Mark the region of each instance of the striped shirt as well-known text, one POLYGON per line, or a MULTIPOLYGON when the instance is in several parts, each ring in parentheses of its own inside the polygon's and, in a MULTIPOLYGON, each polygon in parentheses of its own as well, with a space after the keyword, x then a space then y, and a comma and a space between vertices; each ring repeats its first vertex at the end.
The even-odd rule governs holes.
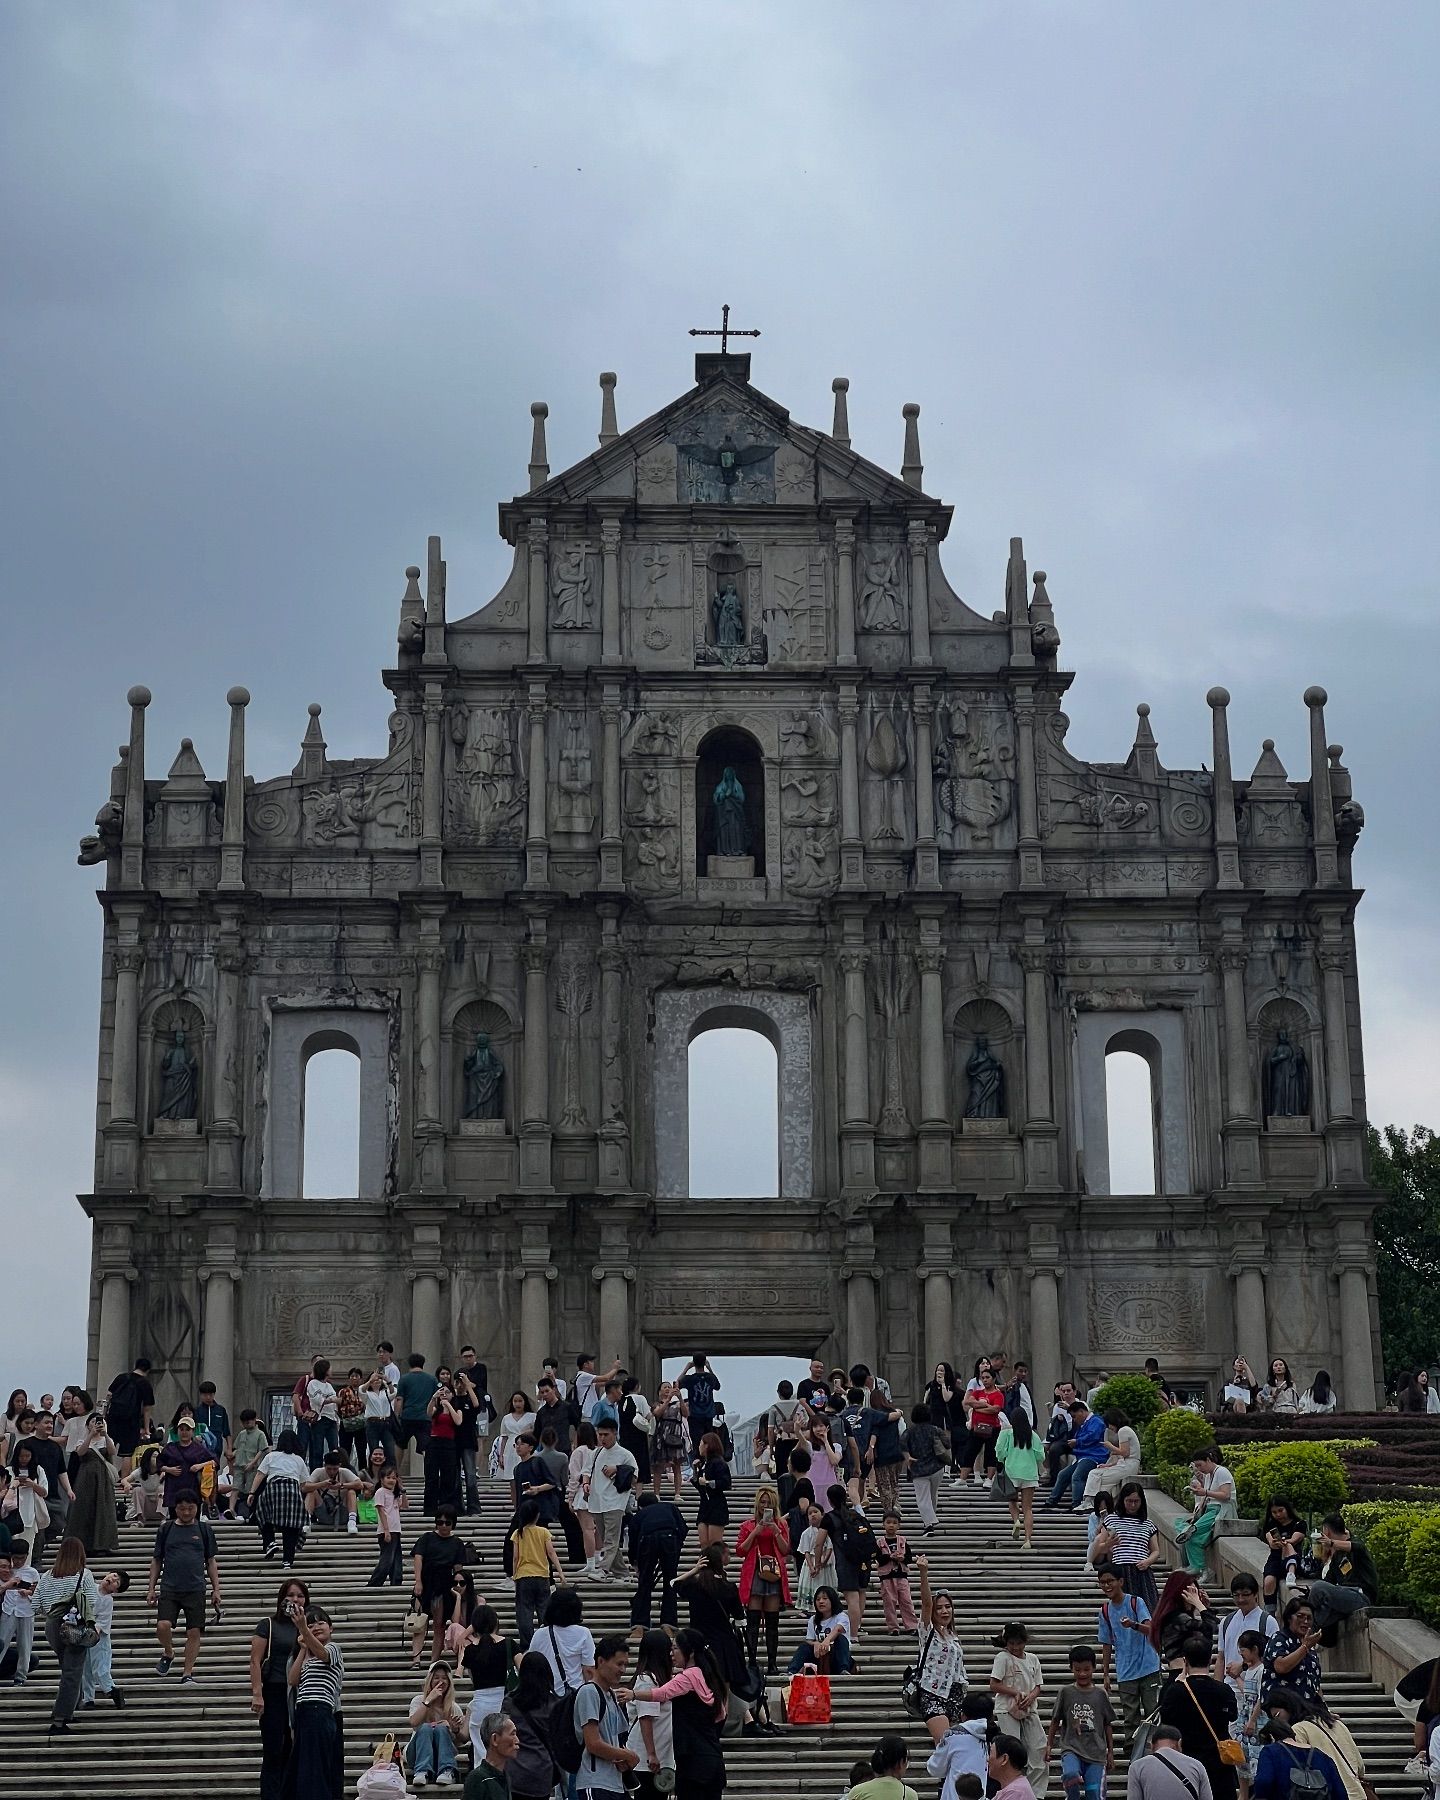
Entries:
POLYGON ((343 1656, 339 1645, 333 1641, 325 1646, 323 1658, 308 1657, 295 1693, 296 1705, 311 1702, 327 1705, 334 1711, 340 1710, 344 1672, 343 1656))
POLYGON ((1116 1540, 1109 1554, 1112 1561, 1119 1566, 1138 1563, 1150 1550, 1158 1529, 1153 1521, 1114 1511, 1106 1517, 1103 1528, 1112 1533, 1116 1540))

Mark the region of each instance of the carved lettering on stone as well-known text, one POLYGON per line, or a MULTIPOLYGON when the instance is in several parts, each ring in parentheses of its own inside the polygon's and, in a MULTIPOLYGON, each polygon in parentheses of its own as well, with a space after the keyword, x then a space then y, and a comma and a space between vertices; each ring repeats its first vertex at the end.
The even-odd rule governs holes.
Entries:
POLYGON ((1092 1282, 1087 1295, 1087 1323, 1091 1350, 1109 1355, 1122 1352, 1160 1353, 1203 1350, 1206 1332, 1204 1283, 1199 1279, 1180 1277, 1092 1282))
POLYGON ((379 1287, 347 1286, 340 1288, 315 1288, 287 1287, 266 1295, 265 1342, 269 1355, 292 1362, 322 1352, 333 1359, 349 1357, 361 1360, 373 1352, 373 1346, 383 1322, 383 1297, 379 1287))
POLYGON ((733 1276, 723 1276, 708 1280, 694 1280, 672 1277, 645 1283, 644 1303, 646 1315, 686 1316, 702 1315, 732 1318, 745 1313, 779 1316, 801 1313, 828 1314, 833 1302, 828 1282, 793 1282, 751 1283, 738 1273, 733 1276))

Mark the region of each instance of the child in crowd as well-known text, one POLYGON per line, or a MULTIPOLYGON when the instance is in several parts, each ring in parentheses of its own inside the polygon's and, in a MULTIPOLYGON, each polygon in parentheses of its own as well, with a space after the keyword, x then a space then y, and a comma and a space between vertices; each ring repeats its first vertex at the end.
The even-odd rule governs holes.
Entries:
POLYGON ((1260 1733, 1265 1723, 1261 1702, 1261 1689, 1265 1673, 1263 1660, 1264 1640, 1258 1631, 1241 1632, 1236 1642, 1241 1664, 1240 1674, 1227 1677, 1227 1683, 1235 1694, 1237 1703, 1236 1737, 1246 1750, 1248 1762, 1248 1783, 1254 1785, 1261 1748, 1260 1733))
POLYGON ((230 1462, 230 1467, 233 1475, 237 1509, 243 1516, 248 1516, 251 1491, 256 1480, 260 1461, 271 1447, 268 1435, 259 1424, 256 1409, 246 1408, 240 1414, 240 1429, 234 1437, 230 1462))
POLYGON ((852 1764, 845 1786, 837 1800, 848 1800, 851 1793, 863 1783, 872 1779, 873 1771, 868 1759, 861 1759, 852 1764))
POLYGON ((373 1496, 377 1517, 378 1559, 367 1585, 375 1588, 386 1584, 399 1587, 404 1579, 401 1510, 407 1503, 407 1497, 401 1483, 399 1472, 393 1465, 386 1465, 373 1496))
POLYGON ((798 1549, 801 1558, 796 1605, 803 1613, 813 1610, 814 1595, 819 1588, 836 1585, 836 1567, 834 1546, 829 1533, 823 1528, 824 1510, 812 1501, 806 1509, 807 1526, 799 1536, 798 1549))
POLYGON ((125 1705, 124 1692, 114 1684, 112 1661, 113 1648, 112 1635, 115 1598, 129 1588, 131 1578, 125 1570, 112 1570, 98 1580, 98 1599, 94 1609, 95 1622, 99 1635, 95 1644, 87 1650, 81 1681, 81 1707, 94 1708, 97 1698, 109 1698, 117 1708, 125 1705))
POLYGON ((1059 1743, 1062 1780, 1067 1800, 1079 1800, 1082 1790, 1086 1800, 1103 1800, 1105 1775, 1113 1754, 1114 1709, 1107 1694, 1095 1684, 1095 1652, 1088 1644, 1072 1648, 1069 1658, 1073 1681, 1058 1691, 1046 1742, 1047 1761, 1059 1743))
POLYGON ((899 1513, 888 1509, 882 1518, 882 1534, 877 1541, 877 1568, 887 1631, 892 1635, 898 1635, 902 1626, 909 1633, 918 1628, 907 1567, 912 1553, 900 1529, 901 1521, 899 1513))
POLYGON ((22 1686, 28 1678, 33 1646, 35 1609, 34 1596, 40 1577, 39 1571, 29 1563, 29 1545, 23 1538, 13 1538, 11 1544, 9 1557, 0 1561, 3 1577, 0 1581, 0 1641, 0 1660, 13 1642, 17 1658, 13 1684, 22 1686))

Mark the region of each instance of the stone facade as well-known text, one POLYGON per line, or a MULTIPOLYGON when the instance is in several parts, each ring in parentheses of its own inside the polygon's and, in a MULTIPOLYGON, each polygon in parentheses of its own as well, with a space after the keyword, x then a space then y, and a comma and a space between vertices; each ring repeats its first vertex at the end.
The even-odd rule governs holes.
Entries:
POLYGON ((974 611, 951 589, 938 558, 951 510, 923 490, 916 411, 907 406, 900 479, 851 450, 840 382, 832 432, 804 429, 750 383, 748 356, 702 355, 694 389, 628 434, 615 429, 610 377, 597 452, 552 480, 537 405, 529 491, 499 508, 514 568, 492 601, 451 621, 439 539, 405 579, 385 754, 331 761, 314 706, 293 773, 254 781, 244 774, 245 690, 232 689, 226 778, 209 780, 187 741, 164 782, 145 774, 145 689, 131 690, 130 734, 81 862, 104 866, 105 939, 98 1093, 90 1368, 102 1381, 144 1352, 173 1393, 208 1375, 236 1405, 288 1384, 309 1351, 366 1360, 380 1335, 435 1356, 473 1340, 502 1392, 553 1352, 621 1352, 651 1382, 662 1352, 780 1348, 878 1362, 903 1392, 936 1360, 998 1345, 1029 1354, 1040 1382, 1159 1357, 1173 1375, 1215 1385, 1230 1354, 1329 1368, 1351 1405, 1375 1396, 1375 1306, 1350 856, 1362 819, 1312 687, 1308 768, 1292 781, 1268 743, 1248 781, 1232 772, 1224 690, 1212 689, 1212 769, 1164 769, 1146 712, 1124 761, 1089 764, 1069 751, 1053 604, 1012 539, 1000 611, 974 611), (781 1200, 686 1198, 685 1046, 710 1024, 752 1025, 779 1050, 781 1200), (322 1203, 300 1199, 305 1059, 340 1045, 361 1065, 360 1194, 322 1203), (1136 1049, 1152 1066, 1159 1194, 1109 1194, 1104 1057, 1136 1049))

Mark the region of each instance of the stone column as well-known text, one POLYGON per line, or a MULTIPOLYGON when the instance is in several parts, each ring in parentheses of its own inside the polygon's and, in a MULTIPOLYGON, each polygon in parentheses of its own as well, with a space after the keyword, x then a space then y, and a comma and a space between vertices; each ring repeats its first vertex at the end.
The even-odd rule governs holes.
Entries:
POLYGON ((853 519, 839 517, 835 523, 835 537, 837 552, 837 605, 838 663, 843 666, 853 666, 857 663, 854 582, 854 553, 856 533, 853 519))
POLYGON ((226 693, 230 714, 219 877, 217 887, 219 891, 244 890, 244 710, 250 700, 249 692, 242 686, 234 686, 226 693))
POLYGON ((428 1365, 433 1369, 436 1357, 441 1353, 440 1278, 434 1268, 422 1267, 413 1272, 411 1287, 411 1348, 426 1356, 428 1365))
POLYGON ((922 1190, 949 1189, 953 1184, 951 1137, 947 1093, 943 1006, 944 947, 938 942, 938 920, 921 920, 922 942, 914 954, 920 982, 919 1055, 921 1119, 919 1129, 919 1186, 922 1190))
POLYGON ((238 1421, 239 1407, 249 1400, 237 1394, 235 1388, 235 1354, 236 1348, 234 1294, 235 1272, 231 1266, 212 1266, 201 1269, 202 1277, 205 1283, 201 1372, 203 1378, 214 1381, 221 1401, 230 1410, 232 1419, 238 1421))
POLYGON ((207 1188, 234 1192, 242 1186, 239 1086, 240 1049, 239 1042, 240 1009, 238 989, 246 963, 235 914, 222 914, 215 958, 216 1010, 212 1068, 209 1085, 211 1119, 207 1131, 207 1188))
POLYGON ((923 1242, 919 1271, 923 1296, 923 1337, 925 1366, 921 1373, 923 1385, 938 1361, 950 1361, 954 1354, 954 1331, 952 1269, 954 1253, 951 1225, 948 1217, 926 1215, 923 1219, 923 1242))
POLYGON ((137 1120, 138 1014, 140 976, 145 964, 144 951, 133 941, 117 948, 114 953, 115 995, 113 1021, 109 1122, 113 1124, 135 1124, 137 1120))
POLYGON ((1323 687, 1313 686, 1305 691, 1304 700, 1309 712, 1311 808, 1316 887, 1332 887, 1339 885, 1337 836, 1335 826, 1324 713, 1327 695, 1323 687))
POLYGON ((96 1390, 103 1392, 116 1375, 132 1368, 130 1283, 136 1278, 134 1269, 106 1268, 101 1277, 96 1378, 96 1390))
POLYGON ((859 708, 857 687, 854 682, 841 681, 838 701, 841 747, 841 891, 856 891, 864 888, 864 856, 860 816, 857 728, 859 708))
MULTIPOLYGON (((1041 936, 1034 935, 1016 951, 1023 970, 1025 1036, 1026 1110, 1023 1128, 1026 1189, 1031 1192, 1056 1190, 1061 1186, 1059 1164, 1059 1125, 1055 1122, 1051 1072, 1050 1020, 1048 998, 1049 951, 1041 936)), ((1034 919, 1027 921, 1027 932, 1043 932, 1043 922, 1034 919)))
POLYGON ((522 947, 521 955, 525 974, 521 1147, 521 1186, 549 1188, 550 1179, 549 1060, 547 950, 544 921, 531 921, 532 940, 522 947))
POLYGON ((607 683, 602 690, 601 718, 602 728, 602 792, 600 856, 600 888, 609 891, 623 891, 622 819, 620 729, 620 689, 618 683, 607 683))
POLYGON ((843 1272, 846 1280, 846 1344, 844 1360, 847 1365, 863 1361, 874 1370, 877 1353, 877 1311, 875 1281, 872 1267, 852 1267, 843 1272))
POLYGON ((1326 1070, 1326 1099, 1329 1120, 1348 1120, 1354 1118, 1354 1099, 1348 1035, 1348 1013, 1346 989, 1348 954, 1342 945, 1331 943, 1320 948, 1317 953, 1322 972, 1323 1012, 1323 1035, 1326 1070))
POLYGON ((601 523, 602 571, 602 665, 616 665, 622 662, 621 635, 621 610, 619 556, 621 526, 618 517, 604 517, 601 523))
POLYGON ((912 663, 919 666, 928 666, 931 662, 928 586, 928 527, 923 520, 911 520, 907 527, 910 568, 911 630, 912 663))
POLYGON ((526 887, 544 887, 548 885, 548 830, 546 796, 548 782, 546 744, 546 686, 543 680, 529 683, 527 710, 529 755, 527 805, 526 887))
POLYGON ((1244 947, 1233 943, 1220 947, 1216 958, 1222 974, 1222 1009, 1225 1073, 1225 1119, 1223 1131, 1226 1185, 1232 1187, 1257 1187, 1262 1181, 1259 1148, 1259 1123, 1250 1066, 1244 973, 1248 958, 1244 947))
MULTIPOLYGON (((1341 1392, 1346 1411, 1368 1411, 1374 1408, 1377 1400, 1367 1271, 1362 1261, 1355 1259, 1342 1263, 1339 1276, 1342 1356, 1343 1367, 1341 1392)), ((1356 1247, 1351 1246, 1348 1253, 1355 1258, 1356 1247)), ((1363 1259, 1364 1251, 1360 1246, 1357 1255, 1363 1259)))
POLYGON ((528 631, 527 660, 532 663, 545 663, 548 652, 548 527, 544 519, 531 519, 527 528, 528 560, 528 631))
POLYGON ((1237 1349, 1256 1373, 1268 1369, 1270 1359, 1263 1264, 1252 1254, 1237 1257, 1232 1264, 1237 1349))
POLYGON ((549 1287, 554 1271, 546 1268, 526 1267, 522 1276, 520 1330, 520 1381, 528 1385, 533 1382, 545 1357, 551 1353, 549 1287))
POLYGON ((628 1360, 630 1349, 629 1283, 635 1279, 634 1267, 598 1265, 591 1270, 599 1289, 599 1340, 601 1357, 606 1360, 615 1355, 628 1360))
POLYGON ((423 704, 423 737, 421 878, 423 887, 442 886, 442 786, 443 760, 441 688, 438 683, 427 682, 423 704))
POLYGON ((1050 1393, 1063 1372, 1059 1298, 1059 1263, 1037 1263, 1030 1268, 1030 1336, 1032 1391, 1040 1405, 1041 1397, 1050 1393))
POLYGON ((422 1130, 443 1130, 440 1086, 441 1036, 440 1011, 440 984, 445 952, 437 941, 421 945, 417 953, 418 988, 416 1027, 417 1125, 422 1130))
POLYGON ((1206 701, 1212 707, 1213 825, 1217 888, 1224 890, 1240 889, 1243 885, 1240 870, 1238 842, 1227 712, 1230 696, 1225 688, 1217 686, 1209 690, 1206 701))
POLYGON ((842 978, 841 1002, 843 1009, 842 1182, 848 1192, 867 1193, 874 1189, 874 1138, 869 1096, 869 1033, 865 974, 869 957, 862 940, 863 919, 846 919, 844 928, 849 940, 837 955, 842 978))
POLYGON ((1033 690, 1027 686, 1014 689, 1017 757, 1018 852, 1021 888, 1043 886, 1043 863, 1038 830, 1038 794, 1034 734, 1033 690))
POLYGON ((625 1051, 623 1021, 625 959, 617 938, 617 906, 612 901, 601 908, 603 940, 598 956, 600 973, 601 1083, 601 1122, 599 1132, 599 1185, 601 1192, 617 1192, 628 1188, 629 1173, 625 1081, 625 1051))
POLYGON ((931 690, 928 683, 921 683, 913 691, 912 707, 915 729, 915 748, 913 763, 915 779, 917 834, 915 861, 915 885, 918 890, 939 890, 938 852, 935 836, 931 690))

